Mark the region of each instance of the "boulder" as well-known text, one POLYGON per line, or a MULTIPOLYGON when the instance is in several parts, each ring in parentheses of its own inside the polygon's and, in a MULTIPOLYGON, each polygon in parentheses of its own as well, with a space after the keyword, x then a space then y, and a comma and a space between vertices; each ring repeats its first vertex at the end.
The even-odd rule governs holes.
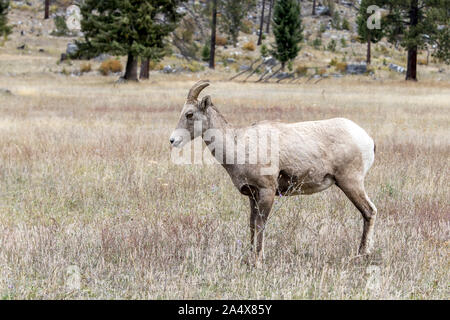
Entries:
POLYGON ((272 57, 268 56, 270 57, 266 57, 264 60, 265 65, 270 66, 275 66, 277 63, 276 59, 272 57))
POLYGON ((367 65, 364 63, 360 63, 362 64, 348 64, 346 68, 346 73, 351 74, 363 74, 367 72, 367 65))
POLYGON ((170 65, 166 65, 166 67, 165 65, 162 71, 165 73, 170 73, 174 72, 174 70, 170 65))
POLYGON ((78 51, 79 49, 77 45, 73 43, 68 43, 66 51, 67 55, 70 56, 75 55, 78 51))
POLYGON ((389 69, 396 72, 401 73, 405 73, 406 71, 406 69, 405 68, 395 64, 391 63, 389 65, 389 69))
POLYGON ((316 8, 316 15, 330 15, 330 9, 327 7, 323 6, 319 6, 317 7, 316 8))

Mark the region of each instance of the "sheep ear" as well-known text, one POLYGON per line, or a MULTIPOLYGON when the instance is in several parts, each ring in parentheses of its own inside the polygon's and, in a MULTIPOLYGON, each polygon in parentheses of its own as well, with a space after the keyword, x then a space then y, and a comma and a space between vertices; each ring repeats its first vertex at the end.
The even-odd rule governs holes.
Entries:
POLYGON ((211 97, 208 95, 204 97, 203 98, 201 102, 200 101, 199 109, 203 111, 204 111, 209 107, 212 105, 211 97))

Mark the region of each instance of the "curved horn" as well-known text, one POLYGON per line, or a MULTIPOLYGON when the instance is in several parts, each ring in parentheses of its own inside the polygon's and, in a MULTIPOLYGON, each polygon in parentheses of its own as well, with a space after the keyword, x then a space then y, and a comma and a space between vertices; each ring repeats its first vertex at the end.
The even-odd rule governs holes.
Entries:
POLYGON ((205 88, 210 85, 210 83, 206 81, 202 80, 193 85, 195 86, 193 86, 190 90, 188 96, 187 101, 192 102, 196 102, 199 95, 201 91, 205 88))

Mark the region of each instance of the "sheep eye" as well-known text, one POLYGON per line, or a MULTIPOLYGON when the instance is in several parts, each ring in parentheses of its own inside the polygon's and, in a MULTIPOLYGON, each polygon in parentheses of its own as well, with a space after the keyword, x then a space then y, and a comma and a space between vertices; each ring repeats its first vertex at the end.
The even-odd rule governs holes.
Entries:
POLYGON ((186 116, 187 119, 191 119, 193 117, 193 113, 187 113, 186 116))

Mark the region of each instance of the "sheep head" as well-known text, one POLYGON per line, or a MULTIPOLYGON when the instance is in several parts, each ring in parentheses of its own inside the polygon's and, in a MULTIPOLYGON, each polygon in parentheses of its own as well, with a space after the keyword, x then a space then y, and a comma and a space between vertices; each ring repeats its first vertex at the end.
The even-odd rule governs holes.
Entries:
POLYGON ((176 128, 171 135, 170 142, 173 147, 178 147, 180 148, 190 141, 203 134, 207 130, 208 120, 206 113, 208 107, 212 104, 210 96, 206 96, 198 103, 198 96, 203 89, 210 85, 208 81, 201 80, 195 84, 190 90, 186 101, 183 107, 178 124, 176 128))

